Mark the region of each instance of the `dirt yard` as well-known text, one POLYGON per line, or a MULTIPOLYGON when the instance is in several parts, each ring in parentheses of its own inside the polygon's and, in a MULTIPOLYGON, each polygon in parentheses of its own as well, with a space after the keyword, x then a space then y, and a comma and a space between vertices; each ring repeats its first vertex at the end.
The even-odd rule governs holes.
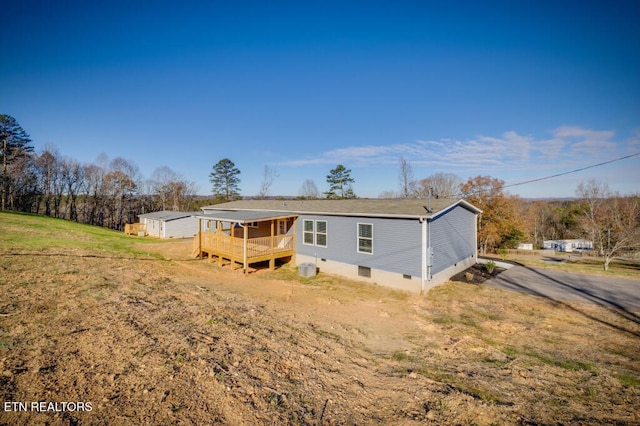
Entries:
POLYGON ((63 247, 40 250, 17 244, 0 248, 0 393, 3 405, 0 424, 14 425, 145 424, 227 424, 231 425, 314 424, 470 424, 640 424, 640 317, 635 313, 623 313, 584 304, 559 304, 472 284, 452 281, 421 297, 322 275, 311 279, 298 279, 295 270, 286 266, 274 272, 260 271, 247 277, 219 266, 188 258, 190 240, 140 245, 141 253, 104 252, 88 248, 63 247))

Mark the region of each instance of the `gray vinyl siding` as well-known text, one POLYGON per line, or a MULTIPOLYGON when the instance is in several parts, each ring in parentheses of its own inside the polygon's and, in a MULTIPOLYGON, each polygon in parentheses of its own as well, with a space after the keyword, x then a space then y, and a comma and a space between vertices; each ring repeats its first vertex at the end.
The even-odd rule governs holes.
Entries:
POLYGON ((191 237, 197 234, 198 230, 198 219, 195 217, 186 217, 183 218, 167 221, 161 219, 145 218, 141 218, 141 223, 145 223, 147 226, 147 231, 148 235, 163 238, 182 238, 191 237))
POLYGON ((430 225, 431 231, 431 245, 434 255, 432 273, 435 274, 463 260, 475 255, 476 251, 475 228, 475 222, 476 218, 475 214, 461 206, 456 207, 433 220, 430 225))
POLYGON ((297 220, 296 241, 296 251, 300 254, 317 257, 318 264, 321 268, 321 259, 325 259, 392 272, 421 277, 421 223, 416 219, 401 219, 312 215, 301 214, 297 220), (327 224, 327 247, 312 246, 303 243, 303 224, 305 219, 310 220, 325 220, 327 224), (357 223, 373 224, 373 254, 358 253, 357 223))
POLYGON ((186 218, 177 219, 169 221, 164 222, 164 234, 161 238, 178 238, 191 237, 197 234, 198 230, 198 219, 195 217, 184 217, 186 218))

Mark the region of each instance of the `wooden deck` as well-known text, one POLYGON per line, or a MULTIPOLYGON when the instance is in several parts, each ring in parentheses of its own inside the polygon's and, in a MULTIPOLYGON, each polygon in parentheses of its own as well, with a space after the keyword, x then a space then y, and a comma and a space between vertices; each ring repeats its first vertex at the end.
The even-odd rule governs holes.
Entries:
POLYGON ((142 234, 146 235, 147 227, 146 229, 146 224, 140 223, 134 223, 132 224, 125 224, 125 226, 124 231, 126 235, 133 235, 138 236, 142 234))
POLYGON ((194 255, 201 258, 205 258, 205 256, 212 262, 215 256, 222 265, 224 259, 231 261, 232 269, 235 263, 241 264, 246 269, 248 265, 259 262, 268 261, 271 269, 273 269, 275 264, 275 260, 280 258, 293 257, 295 254, 295 235, 280 235, 246 239, 246 246, 245 239, 217 233, 205 232, 199 232, 194 239, 194 255))

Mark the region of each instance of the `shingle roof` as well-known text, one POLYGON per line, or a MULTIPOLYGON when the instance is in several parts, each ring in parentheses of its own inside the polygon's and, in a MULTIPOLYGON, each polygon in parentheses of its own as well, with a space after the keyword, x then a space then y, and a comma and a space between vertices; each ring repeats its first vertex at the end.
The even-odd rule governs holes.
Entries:
POLYGON ((187 212, 165 211, 157 211, 159 212, 154 212, 138 215, 139 218, 146 218, 160 220, 164 221, 168 221, 194 216, 201 214, 201 212, 187 212))
POLYGON ((433 199, 429 202, 425 199, 360 199, 330 200, 325 199, 321 200, 241 200, 202 207, 203 210, 260 211, 298 213, 355 216, 404 217, 414 218, 425 217, 435 217, 456 206, 460 205, 475 213, 481 213, 479 209, 464 200, 448 199, 433 199), (429 203, 431 212, 426 211, 429 203))

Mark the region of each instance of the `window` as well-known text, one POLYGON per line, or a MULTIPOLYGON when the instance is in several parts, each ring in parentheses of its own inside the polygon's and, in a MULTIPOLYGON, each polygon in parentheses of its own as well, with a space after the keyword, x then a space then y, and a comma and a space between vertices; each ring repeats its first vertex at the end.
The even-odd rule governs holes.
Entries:
POLYGON ((315 245, 321 247, 327 247, 327 222, 323 220, 306 220, 306 218, 303 222, 303 243, 307 245, 315 245))
POLYGON ((358 223, 358 252, 363 253, 372 254, 373 250, 373 224, 368 224, 358 223))
POLYGON ((278 225, 278 235, 285 235, 287 232, 287 221, 282 219, 281 219, 277 221, 278 225))
POLYGON ((314 245, 314 221, 312 220, 304 220, 303 223, 303 243, 309 245, 314 245))
POLYGON ((326 247, 327 245, 327 222, 318 220, 317 222, 316 220, 316 244, 317 246, 326 247))

